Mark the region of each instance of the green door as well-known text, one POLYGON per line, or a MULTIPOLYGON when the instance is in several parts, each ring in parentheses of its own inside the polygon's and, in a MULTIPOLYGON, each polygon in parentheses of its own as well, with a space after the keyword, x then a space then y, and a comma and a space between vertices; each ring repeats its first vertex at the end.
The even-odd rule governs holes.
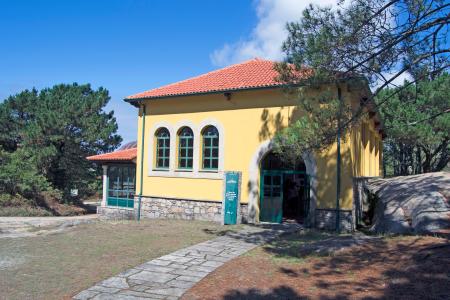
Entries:
POLYGON ((225 184, 224 207, 224 224, 237 224, 237 209, 239 202, 239 195, 240 173, 238 172, 225 172, 225 184))
POLYGON ((265 222, 280 223, 282 222, 283 192, 282 186, 283 178, 283 174, 276 172, 271 172, 263 171, 263 174, 261 182, 261 188, 260 211, 260 221, 265 222))

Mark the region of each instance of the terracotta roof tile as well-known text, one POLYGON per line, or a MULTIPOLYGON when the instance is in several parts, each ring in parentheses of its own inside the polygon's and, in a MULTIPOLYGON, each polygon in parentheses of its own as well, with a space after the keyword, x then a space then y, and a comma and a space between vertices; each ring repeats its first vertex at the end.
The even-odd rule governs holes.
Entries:
POLYGON ((132 148, 124 150, 119 150, 114 152, 96 155, 87 157, 88 160, 93 161, 130 161, 136 158, 137 156, 137 148, 132 148))
POLYGON ((275 79, 278 74, 274 67, 274 61, 258 59, 257 58, 233 65, 198 76, 133 95, 125 98, 129 100, 147 98, 154 98, 205 93, 237 90, 253 88, 272 87, 283 85, 275 79))

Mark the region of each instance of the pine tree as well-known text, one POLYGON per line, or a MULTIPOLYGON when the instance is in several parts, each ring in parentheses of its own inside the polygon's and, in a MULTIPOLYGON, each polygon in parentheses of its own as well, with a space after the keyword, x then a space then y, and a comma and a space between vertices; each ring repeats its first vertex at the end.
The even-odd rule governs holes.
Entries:
MULTIPOLYGON (((282 47, 286 55, 286 61, 275 66, 279 72, 279 80, 289 86, 288 92, 298 94, 300 110, 306 112, 305 116, 279 135, 277 142, 279 151, 287 156, 294 150, 298 152, 325 149, 336 141, 338 134, 343 134, 369 112, 363 104, 358 111, 353 111, 344 99, 339 99, 338 89, 344 80, 354 86, 368 83, 372 90, 365 103, 370 103, 385 87, 389 87, 394 81, 405 73, 420 74, 420 78, 432 78, 450 66, 450 48, 446 41, 450 23, 450 2, 442 0, 368 0, 351 0, 343 2, 336 10, 330 7, 311 6, 304 10, 300 21, 287 23, 288 37, 282 47), (325 92, 312 99, 303 97, 304 87, 314 87, 327 85, 325 92), (303 76, 305 67, 311 69, 310 76, 303 76), (432 68, 422 68, 430 64, 432 68)), ((378 102, 377 106, 389 105, 390 95, 383 94, 387 97, 378 102)), ((414 84, 414 81, 403 87, 414 84)))
MULTIPOLYGON (((78 188, 81 196, 89 190, 88 186, 95 178, 96 174, 91 171, 93 165, 84 158, 90 155, 110 151, 116 148, 121 143, 121 137, 116 134, 118 127, 113 111, 109 112, 102 111, 110 99, 107 89, 100 88, 93 91, 90 85, 66 84, 62 84, 39 91, 35 90, 26 90, 16 95, 10 97, 0 105, 0 146, 7 152, 11 153, 20 150, 25 152, 37 173, 45 177, 52 187, 63 192, 66 200, 71 188, 78 188)), ((19 175, 22 170, 18 169, 19 175)))
POLYGON ((446 167, 450 160, 450 75, 445 73, 432 80, 423 80, 414 85, 410 85, 406 82, 407 88, 401 87, 385 89, 377 96, 377 101, 381 101, 386 95, 390 95, 389 105, 380 106, 380 112, 385 125, 385 129, 388 137, 385 141, 385 157, 388 175, 406 175, 440 171, 446 167))

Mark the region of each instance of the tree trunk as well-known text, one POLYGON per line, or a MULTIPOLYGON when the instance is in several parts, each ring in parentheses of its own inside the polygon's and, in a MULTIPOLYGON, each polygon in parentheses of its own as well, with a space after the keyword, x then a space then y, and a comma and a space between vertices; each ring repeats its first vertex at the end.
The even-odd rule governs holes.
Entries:
POLYGON ((419 146, 416 146, 416 174, 421 174, 422 172, 422 165, 421 150, 419 146))
POLYGON ((431 161, 432 157, 431 153, 426 147, 422 147, 425 157, 425 159, 422 165, 422 167, 423 173, 427 173, 431 172, 431 161))
POLYGON ((432 165, 431 168, 432 172, 436 172, 441 171, 447 166, 450 160, 450 151, 448 141, 448 139, 445 139, 433 153, 435 157, 438 157, 432 165))

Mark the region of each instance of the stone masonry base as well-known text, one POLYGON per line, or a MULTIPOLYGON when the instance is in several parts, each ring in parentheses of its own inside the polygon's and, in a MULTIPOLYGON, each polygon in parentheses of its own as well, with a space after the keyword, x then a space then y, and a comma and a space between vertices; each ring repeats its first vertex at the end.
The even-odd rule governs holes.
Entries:
MULTIPOLYGON (((222 208, 222 203, 217 201, 202 201, 182 199, 156 198, 152 197, 142 197, 141 208, 141 218, 146 219, 175 219, 212 221, 221 223, 223 221, 222 208)), ((115 220, 122 219, 135 219, 137 215, 138 202, 136 198, 135 203, 135 209, 131 209, 110 207, 98 207, 97 211, 101 219, 111 219, 115 220)), ((315 228, 334 231, 336 222, 336 211, 333 209, 316 209, 315 214, 315 228)), ((354 231, 352 210, 340 210, 340 217, 341 231, 346 232, 354 231)), ((240 204, 239 212, 238 223, 247 223, 250 221, 248 217, 248 205, 240 204)))
MULTIPOLYGON (((332 209, 316 209, 315 214, 315 220, 316 228, 321 229, 332 231, 336 230, 336 210, 332 209)), ((340 227, 341 231, 346 232, 350 232, 354 230, 353 221, 352 210, 340 210, 340 227)))
POLYGON ((146 218, 180 219, 191 220, 203 220, 221 222, 222 204, 221 202, 207 201, 199 201, 172 199, 163 198, 143 197, 142 200, 142 208, 141 217, 146 218))
MULTIPOLYGON (((196 220, 201 220, 218 222, 222 222, 223 218, 222 213, 222 203, 217 201, 202 201, 182 199, 159 198, 153 197, 142 197, 141 202, 141 218, 146 219, 173 219, 196 220)), ((135 209, 127 209, 111 207, 98 207, 97 213, 104 219, 132 219, 136 218, 138 207, 138 200, 135 198, 135 209)), ((238 212, 240 216, 238 219, 238 223, 246 223, 248 220, 248 210, 246 204, 241 204, 238 212)))
POLYGON ((97 209, 97 214, 99 215, 100 219, 109 220, 130 220, 135 219, 135 210, 133 209, 122 208, 112 207, 104 207, 98 206, 97 209))

